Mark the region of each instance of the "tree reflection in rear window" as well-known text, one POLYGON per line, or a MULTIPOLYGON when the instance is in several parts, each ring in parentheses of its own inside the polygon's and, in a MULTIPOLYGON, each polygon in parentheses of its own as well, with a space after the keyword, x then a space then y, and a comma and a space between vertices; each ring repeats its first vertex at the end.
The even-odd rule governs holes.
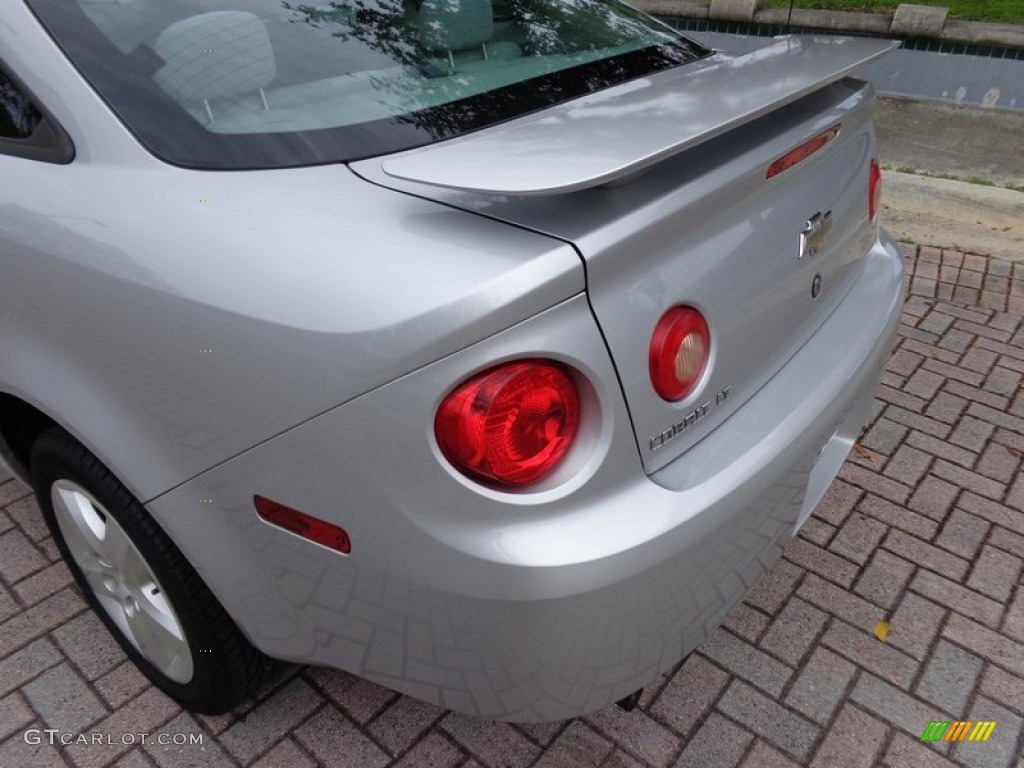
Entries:
POLYGON ((631 79, 696 60, 710 52, 616 0, 362 0, 308 3, 264 0, 28 0, 38 17, 93 86, 143 143, 170 163, 203 168, 266 168, 344 161, 396 151, 455 136, 631 79))

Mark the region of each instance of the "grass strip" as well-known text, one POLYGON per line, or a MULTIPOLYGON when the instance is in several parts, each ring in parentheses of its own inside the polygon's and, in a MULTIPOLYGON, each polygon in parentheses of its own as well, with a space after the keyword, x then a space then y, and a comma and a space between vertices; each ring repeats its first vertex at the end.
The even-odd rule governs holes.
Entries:
MULTIPOLYGON (((1024 24, 1024 0, 943 0, 939 1, 913 0, 917 4, 943 6, 950 9, 950 17, 955 19, 1014 24, 1024 24)), ((792 0, 792 8, 843 11, 855 11, 892 14, 900 2, 889 2, 885 0, 792 0)), ((764 7, 785 8, 791 7, 791 0, 764 0, 764 7)))

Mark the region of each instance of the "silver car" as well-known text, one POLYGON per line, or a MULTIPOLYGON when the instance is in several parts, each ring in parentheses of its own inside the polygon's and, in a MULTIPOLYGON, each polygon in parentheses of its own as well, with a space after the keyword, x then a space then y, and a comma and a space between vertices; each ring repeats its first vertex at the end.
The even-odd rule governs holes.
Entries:
POLYGON ((712 51, 615 0, 16 0, 4 4, 0 26, 0 456, 36 493, 55 540, 88 601, 142 672, 187 708, 212 714, 233 707, 281 661, 335 666, 452 710, 519 722, 561 719, 621 701, 694 649, 747 591, 811 514, 865 423, 902 303, 902 258, 880 227, 871 86, 849 76, 893 45, 869 39, 780 38, 743 57, 712 51))

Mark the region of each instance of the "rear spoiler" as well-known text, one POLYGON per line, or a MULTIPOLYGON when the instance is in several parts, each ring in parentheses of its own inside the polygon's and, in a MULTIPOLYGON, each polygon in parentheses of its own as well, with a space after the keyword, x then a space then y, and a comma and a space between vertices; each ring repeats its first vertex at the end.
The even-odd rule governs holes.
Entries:
POLYGON ((514 196, 560 194, 612 182, 715 137, 841 79, 897 47, 899 42, 866 38, 814 37, 781 37, 765 48, 732 59, 719 55, 648 78, 643 78, 560 105, 530 117, 462 138, 392 156, 382 163, 383 172, 393 177, 445 188, 514 196))

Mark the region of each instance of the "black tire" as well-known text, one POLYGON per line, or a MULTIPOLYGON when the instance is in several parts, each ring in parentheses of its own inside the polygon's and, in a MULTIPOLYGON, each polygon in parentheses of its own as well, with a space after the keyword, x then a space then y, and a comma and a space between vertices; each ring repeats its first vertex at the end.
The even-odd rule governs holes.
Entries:
POLYGON ((97 458, 60 427, 52 428, 39 437, 32 449, 30 467, 33 484, 44 518, 65 561, 87 601, 127 654, 149 680, 188 710, 207 714, 222 714, 236 706, 273 673, 276 663, 251 645, 177 547, 143 507, 97 458), (191 679, 180 683, 165 674, 135 647, 100 602, 71 551, 58 521, 51 495, 55 482, 70 482, 88 492, 117 523, 140 554, 159 586, 152 593, 162 593, 178 621, 192 659, 191 679))

